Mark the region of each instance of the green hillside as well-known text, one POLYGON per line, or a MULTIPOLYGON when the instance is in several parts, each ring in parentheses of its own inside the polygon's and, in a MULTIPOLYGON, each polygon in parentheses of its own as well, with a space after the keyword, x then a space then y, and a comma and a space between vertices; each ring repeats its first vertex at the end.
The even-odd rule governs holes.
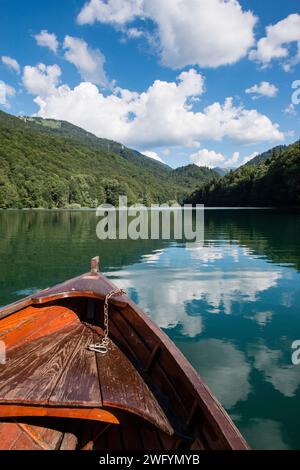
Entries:
POLYGON ((278 152, 270 151, 270 156, 260 163, 252 165, 245 165, 218 180, 213 180, 202 185, 199 189, 186 199, 186 202, 193 203, 202 203, 209 206, 300 206, 300 140, 294 144, 287 147, 278 152))
POLYGON ((194 174, 190 173, 188 179, 185 174, 180 178, 180 172, 125 147, 121 144, 104 139, 98 139, 96 136, 66 122, 33 118, 18 118, 0 111, 0 208, 35 208, 94 207, 104 202, 117 204, 119 195, 127 195, 129 203, 142 202, 146 204, 167 202, 176 200, 180 202, 203 182, 215 176, 214 172, 205 168, 194 168, 194 174))
POLYGON ((190 193, 196 189, 199 185, 199 181, 203 182, 208 181, 212 179, 218 179, 219 176, 217 172, 206 167, 200 167, 194 164, 191 164, 186 166, 178 168, 172 171, 169 175, 169 181, 179 187, 183 186, 188 189, 190 193))
POLYGON ((236 169, 234 168, 230 168, 226 167, 228 168, 226 168, 216 167, 212 169, 217 173, 218 173, 219 176, 224 176, 230 172, 230 171, 234 171, 236 169))
POLYGON ((272 149, 262 153, 247 162, 244 166, 256 165, 262 163, 271 158, 279 156, 282 153, 287 149, 287 146, 283 145, 282 145, 272 148, 272 149))

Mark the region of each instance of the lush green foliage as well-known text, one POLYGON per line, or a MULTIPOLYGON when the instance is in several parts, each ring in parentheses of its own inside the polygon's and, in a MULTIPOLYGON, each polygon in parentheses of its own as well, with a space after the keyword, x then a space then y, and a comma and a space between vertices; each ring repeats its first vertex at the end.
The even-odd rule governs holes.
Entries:
POLYGON ((194 203, 202 203, 209 206, 300 206, 300 140, 296 143, 277 152, 271 151, 269 158, 265 159, 260 163, 255 165, 245 165, 236 170, 231 172, 219 180, 211 180, 197 191, 190 197, 188 197, 186 202, 194 203))
POLYGON ((216 172, 220 175, 218 176, 224 176, 230 172, 230 171, 234 171, 236 169, 234 168, 227 168, 215 167, 214 170, 216 172))
POLYGON ((278 146, 273 148, 272 149, 262 153, 253 158, 246 163, 245 166, 254 165, 256 165, 265 162, 265 161, 278 156, 282 153, 287 149, 287 146, 283 145, 282 146, 278 146))
POLYGON ((140 202, 148 204, 172 201, 176 200, 180 202, 205 180, 216 174, 211 170, 194 167, 180 178, 180 172, 129 149, 118 143, 98 138, 82 129, 65 122, 32 118, 19 118, 0 112, 0 208, 30 208, 95 207, 104 202, 117 204, 119 195, 127 195, 129 203, 140 202))

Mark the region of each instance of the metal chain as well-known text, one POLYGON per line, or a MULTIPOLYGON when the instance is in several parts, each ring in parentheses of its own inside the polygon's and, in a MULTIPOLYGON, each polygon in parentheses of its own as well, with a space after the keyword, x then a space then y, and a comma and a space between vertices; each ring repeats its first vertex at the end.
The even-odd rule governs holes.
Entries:
POLYGON ((110 341, 109 336, 109 299, 114 296, 117 295, 122 295, 127 293, 122 289, 116 289, 111 291, 106 295, 104 303, 104 334, 101 341, 98 343, 93 344, 89 345, 88 349, 97 353, 106 354, 108 351, 108 345, 110 341))

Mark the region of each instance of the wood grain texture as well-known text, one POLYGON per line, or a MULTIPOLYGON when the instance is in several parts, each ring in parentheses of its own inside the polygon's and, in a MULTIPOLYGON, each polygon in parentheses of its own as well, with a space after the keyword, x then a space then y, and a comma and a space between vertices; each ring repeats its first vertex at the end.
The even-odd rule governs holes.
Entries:
MULTIPOLYGON (((114 343, 110 341, 107 354, 98 354, 97 358, 98 372, 100 380, 102 400, 104 406, 119 408, 136 414, 153 423, 161 429, 170 434, 174 434, 174 431, 158 402, 138 372, 132 364, 114 343)), ((95 334, 94 341, 99 341, 99 337, 95 334)))
POLYGON ((63 327, 67 326, 73 323, 80 323, 80 321, 76 314, 71 310, 62 306, 51 306, 42 308, 30 307, 4 320, 0 321, 0 339, 5 343, 7 350, 17 346, 19 347, 51 333, 58 331, 63 327))
POLYGON ((79 340, 76 348, 71 356, 68 364, 57 383, 51 394, 49 401, 49 405, 60 405, 69 406, 73 405, 80 406, 94 406, 101 407, 102 403, 98 373, 95 352, 89 351, 88 346, 93 343, 93 331, 84 325, 82 335, 79 340))
POLYGON ((61 440, 63 436, 63 432, 58 430, 35 425, 31 424, 23 423, 18 423, 18 426, 40 447, 44 450, 56 450, 60 444, 61 440))
POLYGON ((63 329, 58 333, 41 338, 27 345, 23 348, 18 348, 8 352, 7 357, 7 363, 0 368, 0 402, 36 403, 43 404, 47 403, 52 391, 65 368, 83 332, 83 326, 79 325, 75 323, 63 329))
POLYGON ((65 433, 62 440, 59 450, 64 451, 76 450, 78 443, 78 438, 75 434, 71 433, 65 433))
POLYGON ((17 440, 22 433, 22 431, 18 425, 12 422, 4 422, 0 424, 0 450, 10 450, 17 440))
POLYGON ((3 418, 37 417, 47 417, 75 419, 97 421, 116 424, 119 424, 119 420, 114 414, 109 411, 98 408, 72 408, 62 407, 58 408, 51 406, 41 406, 3 405, 0 405, 0 417, 3 418))

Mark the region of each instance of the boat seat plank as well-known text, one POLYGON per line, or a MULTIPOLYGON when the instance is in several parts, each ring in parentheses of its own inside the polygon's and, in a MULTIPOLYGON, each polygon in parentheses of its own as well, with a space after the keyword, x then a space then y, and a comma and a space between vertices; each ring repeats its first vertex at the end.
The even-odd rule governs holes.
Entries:
MULTIPOLYGON (((0 411, 3 417, 17 416, 12 414, 18 412, 20 416, 26 416, 27 412, 35 416, 59 416, 57 407, 63 407, 62 416, 67 413, 74 418, 76 409, 80 416, 105 422, 119 422, 113 414, 108 412, 107 408, 118 408, 142 417, 167 433, 171 435, 174 431, 159 403, 137 370, 119 348, 111 340, 108 353, 104 355, 89 351, 88 347, 91 343, 99 341, 99 336, 90 327, 83 323, 74 322, 55 333, 45 336, 28 344, 8 351, 7 358, 7 364, 0 368, 0 411), (94 406, 95 413, 90 412, 94 406), (89 414, 83 414, 86 409, 89 414)), ((96 328, 101 337, 103 333, 101 328, 96 328)))
POLYGON ((82 406, 94 406, 101 407, 102 403, 95 352, 89 351, 88 346, 93 343, 93 331, 87 327, 83 327, 83 333, 71 357, 68 365, 57 382, 49 400, 49 405, 82 406))
POLYGON ((49 306, 44 308, 28 307, 23 311, 10 317, 5 319, 0 322, 0 338, 5 344, 7 350, 17 346, 20 346, 33 341, 44 336, 55 332, 61 330, 61 328, 76 322, 80 325, 80 320, 74 312, 66 307, 60 306, 49 306))
MULTIPOLYGON (((110 407, 116 407, 134 413, 139 416, 152 423, 169 434, 173 434, 174 431, 159 403, 139 373, 119 348, 111 341, 109 344, 107 354, 97 354, 97 363, 100 382, 103 405, 110 407)), ((95 333, 94 340, 95 344, 99 341, 99 337, 95 333)))
POLYGON ((31 403, 46 404, 60 376, 67 364, 71 355, 78 343, 83 331, 83 327, 75 323, 63 328, 60 332, 39 339, 23 347, 14 349, 8 352, 6 365, 0 368, 0 403, 14 402, 30 404, 31 403))

